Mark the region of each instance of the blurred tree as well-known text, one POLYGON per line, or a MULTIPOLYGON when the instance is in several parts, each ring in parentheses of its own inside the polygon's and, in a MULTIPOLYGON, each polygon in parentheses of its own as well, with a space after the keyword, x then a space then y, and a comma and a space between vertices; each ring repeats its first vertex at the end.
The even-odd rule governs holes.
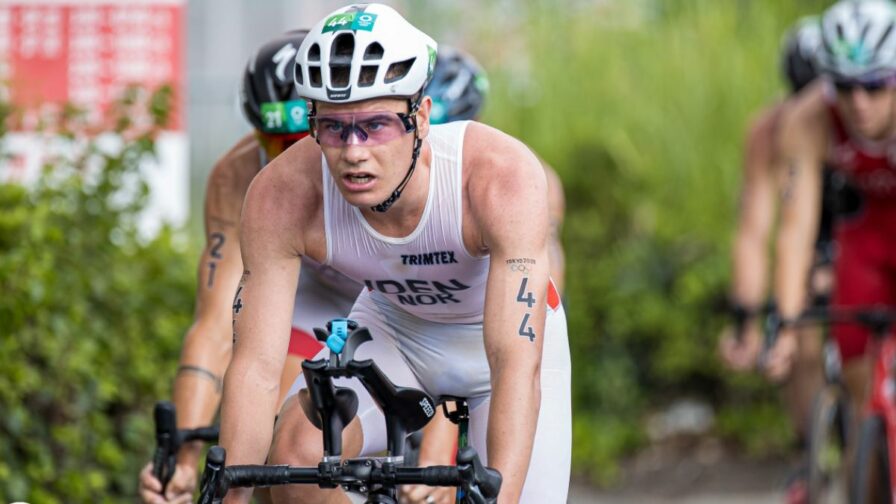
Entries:
POLYGON ((148 241, 137 234, 135 218, 146 203, 147 188, 140 175, 140 161, 154 155, 154 134, 166 120, 171 94, 167 87, 148 95, 130 89, 115 109, 114 129, 99 136, 86 133, 79 110, 69 107, 47 125, 45 145, 58 154, 47 161, 37 183, 29 187, 13 184, 0 185, 0 332, 0 480, 0 500, 32 503, 121 502, 124 496, 136 494, 136 476, 153 446, 151 409, 156 398, 167 396, 183 332, 189 324, 192 305, 192 268, 184 248, 170 228, 148 241))
POLYGON ((484 120, 524 140, 557 169, 567 190, 568 208, 563 238, 568 260, 567 305, 574 371, 574 456, 577 470, 607 483, 616 475, 616 459, 644 441, 644 414, 664 407, 678 397, 698 397, 716 406, 718 433, 738 439, 756 455, 786 450, 791 439, 786 420, 776 403, 775 390, 755 377, 733 376, 721 369, 715 357, 716 340, 724 321, 713 309, 726 291, 730 237, 733 230, 741 162, 741 140, 750 115, 783 95, 778 63, 780 37, 797 17, 819 11, 830 2, 758 0, 731 2, 711 0, 655 0, 586 2, 529 0, 504 17, 501 1, 483 5, 476 53, 491 72, 492 90, 484 120))

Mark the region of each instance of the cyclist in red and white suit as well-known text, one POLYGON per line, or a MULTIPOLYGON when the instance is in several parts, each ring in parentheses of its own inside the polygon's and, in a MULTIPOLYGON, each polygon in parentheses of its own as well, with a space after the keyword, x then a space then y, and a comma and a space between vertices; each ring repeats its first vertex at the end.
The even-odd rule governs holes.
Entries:
MULTIPOLYGON (((791 184, 786 190, 779 233, 776 290, 782 318, 797 317, 806 305, 805 286, 811 263, 812 247, 819 212, 821 168, 825 162, 847 177, 861 195, 861 207, 851 215, 839 218, 835 228, 835 307, 880 304, 896 306, 896 162, 896 32, 892 28, 896 20, 896 9, 891 2, 883 0, 842 0, 827 10, 821 20, 823 42, 818 54, 818 62, 824 79, 799 97, 782 119, 780 138, 782 156, 791 184)), ((860 327, 836 326, 834 331, 844 364, 843 376, 858 405, 863 404, 870 369, 862 357, 868 344, 868 332, 860 327)), ((782 378, 788 374, 798 342, 794 332, 786 329, 769 355, 768 370, 773 377, 782 378)))

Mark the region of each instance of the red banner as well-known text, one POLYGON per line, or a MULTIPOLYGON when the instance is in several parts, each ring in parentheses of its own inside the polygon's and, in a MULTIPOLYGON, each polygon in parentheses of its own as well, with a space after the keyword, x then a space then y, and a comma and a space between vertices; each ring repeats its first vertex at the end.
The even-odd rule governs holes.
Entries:
POLYGON ((0 79, 9 83, 12 103, 22 110, 29 111, 14 128, 22 130, 33 130, 41 112, 67 102, 80 106, 86 110, 92 124, 102 124, 106 110, 130 84, 153 90, 163 84, 171 84, 174 88, 177 105, 168 128, 177 131, 185 130, 180 102, 182 98, 184 42, 183 38, 184 0, 0 0, 0 79))

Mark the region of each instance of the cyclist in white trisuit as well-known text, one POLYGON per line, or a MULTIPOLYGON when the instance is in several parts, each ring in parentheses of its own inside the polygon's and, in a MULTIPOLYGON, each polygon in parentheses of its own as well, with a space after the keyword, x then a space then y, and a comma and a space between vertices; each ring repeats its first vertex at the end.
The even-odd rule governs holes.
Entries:
MULTIPOLYGON (((396 384, 422 388, 434 396, 449 394, 471 398, 471 443, 504 478, 499 502, 565 502, 571 451, 570 368, 564 311, 549 278, 547 184, 539 161, 521 142, 475 121, 429 126, 431 100, 422 93, 436 60, 436 43, 387 6, 372 4, 345 7, 317 23, 296 54, 297 93, 311 101, 312 131, 320 149, 309 138, 299 142, 270 163, 254 180, 243 208, 241 246, 245 270, 234 306, 234 356, 226 374, 220 440, 231 464, 287 463, 316 466, 323 452, 320 432, 305 417, 294 396, 287 400, 273 429, 295 286, 301 263, 306 257, 336 269, 366 286, 349 316, 371 329, 374 340, 358 348, 357 359, 373 358, 396 384)), ((357 382, 350 382, 361 400, 358 417, 344 431, 344 457, 383 450, 382 415, 357 382)), ((309 486, 272 488, 274 502, 346 502, 343 492, 309 486)), ((251 490, 232 488, 225 502, 248 502, 251 490)))
MULTIPOLYGON (((306 103, 295 94, 293 78, 293 58, 307 31, 298 30, 285 33, 260 47, 247 64, 240 91, 242 110, 255 131, 243 138, 216 163, 209 178, 206 191, 205 218, 207 244, 200 259, 196 319, 185 338, 173 394, 179 428, 193 428, 212 424, 220 401, 222 378, 229 361, 232 342, 231 311, 235 293, 243 267, 239 251, 239 219, 244 197, 252 180, 263 166, 293 143, 307 135, 306 103)), ((332 318, 346 316, 362 286, 329 268, 305 261, 302 266, 301 280, 296 293, 286 361, 281 377, 284 393, 301 370, 301 361, 316 354, 322 346, 312 335, 312 328, 332 318)), ((196 485, 196 467, 202 452, 200 443, 182 447, 179 453, 176 471, 163 496, 159 492, 162 485, 152 476, 150 464, 145 467, 140 477, 140 495, 145 503, 190 502, 196 485)))

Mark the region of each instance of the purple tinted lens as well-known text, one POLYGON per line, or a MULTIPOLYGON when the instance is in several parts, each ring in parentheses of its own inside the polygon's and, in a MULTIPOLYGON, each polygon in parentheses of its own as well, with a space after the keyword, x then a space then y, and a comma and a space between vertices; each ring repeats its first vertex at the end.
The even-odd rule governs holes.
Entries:
POLYGON ((356 143, 370 146, 382 144, 394 140, 408 132, 398 114, 393 112, 366 112, 362 113, 340 114, 328 114, 319 116, 315 118, 317 137, 322 145, 337 147, 356 143))
POLYGON ((862 80, 838 80, 833 83, 839 93, 851 93, 854 89, 859 88, 863 89, 866 93, 872 93, 880 91, 888 87, 891 81, 890 79, 882 78, 884 79, 862 80))

